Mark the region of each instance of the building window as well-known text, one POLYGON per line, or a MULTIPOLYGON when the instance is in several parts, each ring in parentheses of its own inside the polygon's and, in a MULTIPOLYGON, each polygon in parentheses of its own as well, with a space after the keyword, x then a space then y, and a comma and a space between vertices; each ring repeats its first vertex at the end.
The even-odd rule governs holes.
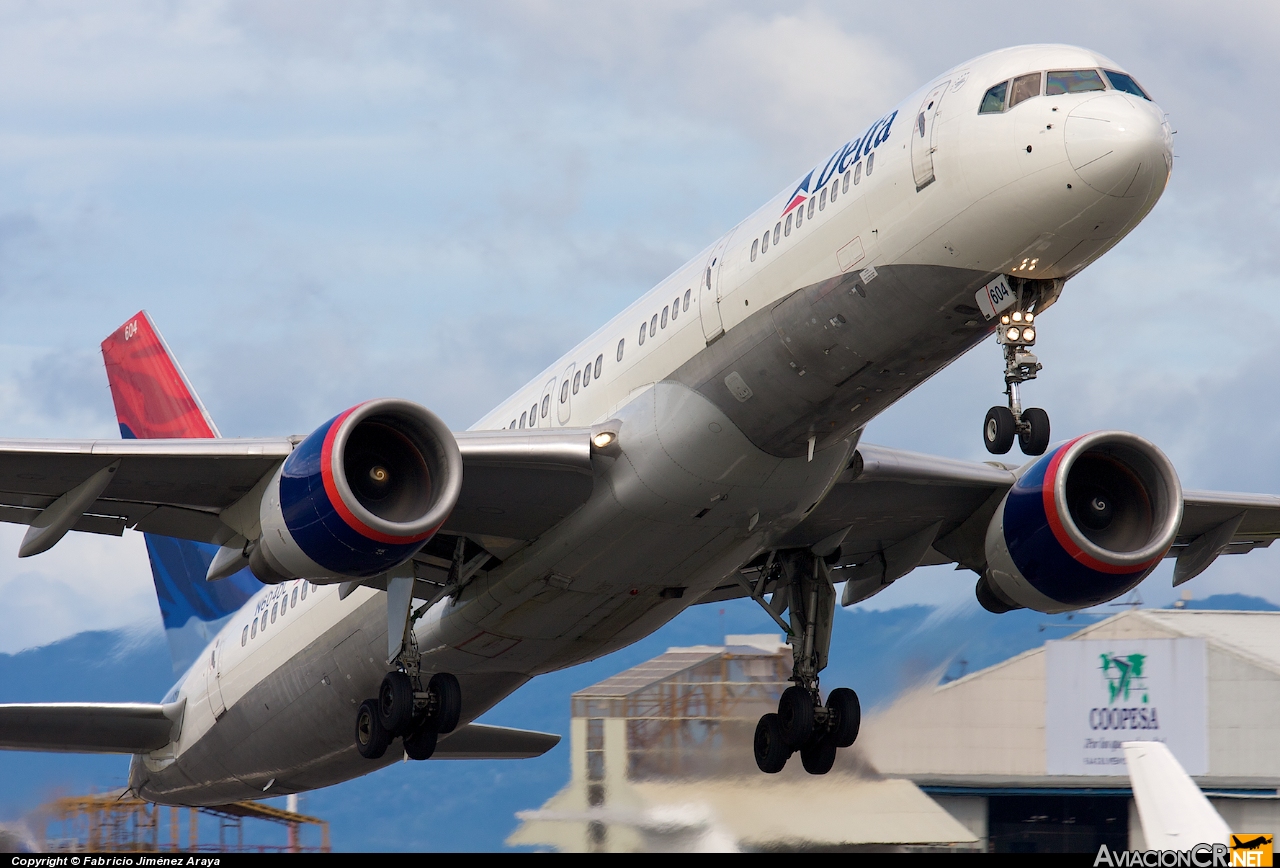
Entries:
MULTIPOLYGON (((617 361, 621 362, 623 358, 624 350, 625 338, 619 340, 617 347, 616 356, 617 361)), ((687 308, 687 301, 686 306, 687 308)))
POLYGON ((586 760, 587 780, 592 781, 600 781, 604 779, 605 770, 604 765, 604 719, 587 719, 586 760))
POLYGON ((754 240, 751 248, 750 259, 753 263, 756 259, 759 251, 759 239, 754 240))

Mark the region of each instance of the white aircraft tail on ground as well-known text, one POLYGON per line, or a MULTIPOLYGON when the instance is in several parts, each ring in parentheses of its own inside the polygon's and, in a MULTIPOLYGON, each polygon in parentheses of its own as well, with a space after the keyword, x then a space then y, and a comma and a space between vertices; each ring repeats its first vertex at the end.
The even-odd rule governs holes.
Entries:
POLYGON ((1147 848, 1155 850, 1186 850, 1198 844, 1226 843, 1230 837, 1230 828, 1163 742, 1124 742, 1123 748, 1147 848))

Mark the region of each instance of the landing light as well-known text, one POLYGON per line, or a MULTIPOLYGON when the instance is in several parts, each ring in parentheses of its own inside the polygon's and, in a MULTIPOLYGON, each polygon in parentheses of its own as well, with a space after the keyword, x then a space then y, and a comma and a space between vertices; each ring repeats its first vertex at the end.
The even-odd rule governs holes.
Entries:
POLYGON ((596 448, 601 449, 608 447, 616 440, 616 436, 613 432, 603 431, 592 436, 592 443, 596 448))
POLYGON ((1023 314, 1019 311, 1015 311, 1012 315, 1012 322, 1021 322, 1023 318, 1023 314))
POLYGON ((1035 330, 1029 327, 1022 330, 1022 339, 1027 343, 1034 341, 1035 337, 1035 330))
POLYGON ((1033 322, 1034 318, 1034 314, 1029 312, 1025 314, 1025 321, 1029 324, 1033 322))
POLYGON ((1007 315, 1003 315, 1001 318, 1001 325, 1008 325, 1010 322, 1010 317, 1007 315))
POLYGON ((1007 340, 1012 341, 1016 341, 1019 336, 1019 329, 1016 327, 1011 327, 1006 331, 1006 336, 1007 340))

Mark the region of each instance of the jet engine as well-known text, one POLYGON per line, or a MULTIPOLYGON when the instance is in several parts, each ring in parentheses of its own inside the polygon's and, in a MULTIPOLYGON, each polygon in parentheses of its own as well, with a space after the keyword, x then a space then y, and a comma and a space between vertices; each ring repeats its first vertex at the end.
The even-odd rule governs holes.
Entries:
POLYGON ((1130 433, 1104 431, 1085 435, 1054 448, 1025 470, 1005 497, 989 524, 985 544, 987 568, 976 589, 979 602, 993 613, 1028 607, 1046 613, 1073 611, 1109 601, 1131 590, 1153 570, 1172 545, 1183 515, 1182 491, 1176 471, 1166 456, 1151 442, 1130 433))
POLYGON ((273 477, 260 504, 261 536, 249 553, 250 569, 262 582, 273 583, 301 577, 321 582, 370 577, 394 568, 409 559, 440 527, 456 505, 462 482, 462 458, 454 436, 439 418, 416 403, 394 399, 379 399, 360 404, 326 422, 297 446, 273 477))

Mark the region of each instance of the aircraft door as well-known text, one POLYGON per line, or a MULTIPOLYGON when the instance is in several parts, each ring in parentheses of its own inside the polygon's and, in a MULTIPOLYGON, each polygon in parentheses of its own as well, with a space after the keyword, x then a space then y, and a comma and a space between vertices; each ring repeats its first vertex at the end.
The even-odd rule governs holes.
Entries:
POLYGON ((942 101, 950 84, 949 80, 934 87, 925 98, 915 119, 911 133, 911 153, 913 173, 917 192, 925 188, 935 180, 933 158, 935 150, 935 121, 942 101))
POLYGON ((721 294, 719 276, 723 266, 723 258, 734 233, 731 231, 712 247, 700 276, 699 301, 699 313, 705 340, 709 343, 721 336, 724 332, 723 324, 718 306, 721 294))
POLYGON ((557 408, 557 419, 561 425, 566 425, 570 422, 572 399, 572 383, 577 364, 570 364, 568 368, 564 371, 559 394, 556 399, 557 408))
POLYGON ((554 393, 557 381, 553 376, 545 385, 542 397, 539 402, 538 407, 539 418, 537 425, 543 427, 552 427, 557 417, 557 411, 553 404, 559 397, 554 393))
POLYGON ((220 687, 221 649, 222 641, 218 640, 214 645, 210 655, 207 678, 206 679, 209 704, 215 720, 219 718, 225 713, 226 709, 220 687))

